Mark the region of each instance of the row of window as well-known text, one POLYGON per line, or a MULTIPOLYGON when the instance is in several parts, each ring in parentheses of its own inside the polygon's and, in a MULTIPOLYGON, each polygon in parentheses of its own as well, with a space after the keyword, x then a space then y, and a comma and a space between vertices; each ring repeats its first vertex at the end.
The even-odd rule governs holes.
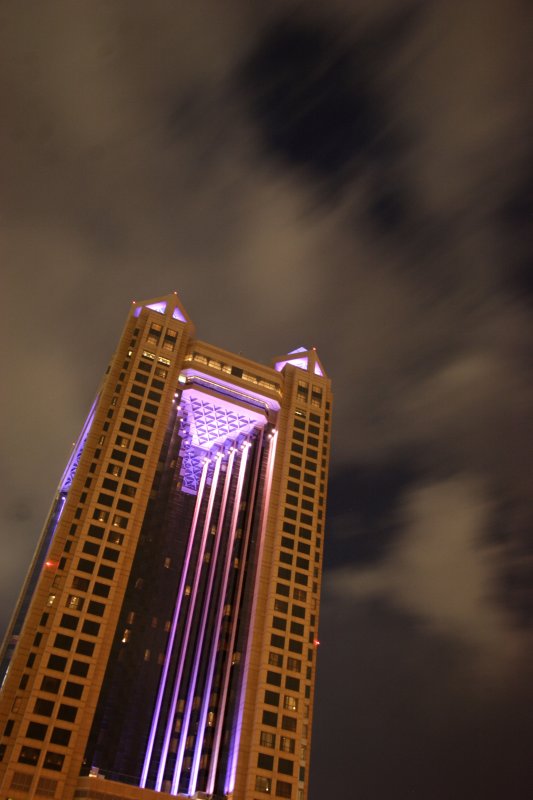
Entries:
POLYGON ((298 380, 296 396, 298 400, 304 403, 309 403, 313 407, 322 407, 323 395, 322 387, 315 384, 309 385, 308 381, 298 380))
POLYGON ((158 346, 160 343, 163 350, 174 351, 177 343, 178 335, 177 331, 170 328, 164 330, 162 325, 152 322, 150 324, 146 339, 148 343, 158 346))
POLYGON ((230 374, 250 383, 256 384, 272 391, 280 392, 279 384, 267 380, 261 377, 248 372, 239 367, 233 366, 215 359, 206 356, 196 351, 191 354, 186 355, 184 361, 188 362, 193 361, 208 366, 213 369, 219 370, 227 374, 230 374))
MULTIPOLYGON (((10 789, 23 792, 27 792, 29 794, 33 778, 33 774, 25 772, 14 772, 11 783, 10 789)), ((40 777, 37 784, 35 791, 36 796, 41 797, 54 797, 56 792, 58 781, 49 778, 40 777)))
MULTIPOLYGON (((267 794, 272 794, 272 786, 273 782, 270 777, 262 776, 257 775, 255 783, 255 791, 261 792, 267 794)), ((292 784, 285 781, 277 780, 275 790, 275 796, 283 798, 292 798, 292 784)))

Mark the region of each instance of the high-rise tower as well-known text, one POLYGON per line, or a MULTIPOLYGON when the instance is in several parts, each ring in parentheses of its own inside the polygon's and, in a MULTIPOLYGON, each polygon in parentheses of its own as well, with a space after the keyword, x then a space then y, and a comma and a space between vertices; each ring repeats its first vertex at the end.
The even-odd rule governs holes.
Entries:
POLYGON ((159 792, 169 795, 262 800, 267 796, 305 800, 307 796, 330 428, 330 384, 314 349, 298 348, 267 367, 194 339, 194 327, 175 294, 141 303, 134 303, 121 338, 59 486, 5 642, 1 658, 5 675, 1 697, 0 798, 31 798, 157 798, 159 792))

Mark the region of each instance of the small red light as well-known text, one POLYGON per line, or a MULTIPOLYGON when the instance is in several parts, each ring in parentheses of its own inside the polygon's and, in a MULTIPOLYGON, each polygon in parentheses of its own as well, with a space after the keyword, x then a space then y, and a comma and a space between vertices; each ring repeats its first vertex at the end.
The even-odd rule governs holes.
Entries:
POLYGON ((47 560, 44 565, 48 568, 57 568, 59 562, 51 560, 47 560))
POLYGON ((320 641, 317 639, 315 639, 314 642, 314 646, 317 647, 320 645, 320 641))

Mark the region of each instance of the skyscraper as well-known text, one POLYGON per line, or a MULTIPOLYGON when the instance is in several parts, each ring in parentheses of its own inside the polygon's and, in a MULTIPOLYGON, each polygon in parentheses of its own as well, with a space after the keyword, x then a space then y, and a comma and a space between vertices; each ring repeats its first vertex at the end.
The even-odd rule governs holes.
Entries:
POLYGON ((0 798, 157 798, 157 794, 259 800, 269 796, 302 800, 307 797, 330 428, 330 383, 314 349, 299 348, 277 359, 269 368, 195 339, 193 324, 175 294, 133 305, 121 338, 60 483, 2 651, 0 798))

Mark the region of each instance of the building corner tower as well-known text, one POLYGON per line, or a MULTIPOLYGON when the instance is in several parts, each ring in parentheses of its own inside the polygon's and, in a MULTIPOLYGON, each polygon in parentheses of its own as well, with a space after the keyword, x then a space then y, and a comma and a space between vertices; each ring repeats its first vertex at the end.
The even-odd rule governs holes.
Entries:
POLYGON ((331 384, 314 349, 298 348, 266 367, 195 339, 194 327, 176 294, 133 304, 123 333, 57 491, 1 652, 3 683, 0 699, 0 798, 72 800, 76 798, 155 800, 161 796, 263 800, 268 796, 307 800, 330 431, 331 384))

